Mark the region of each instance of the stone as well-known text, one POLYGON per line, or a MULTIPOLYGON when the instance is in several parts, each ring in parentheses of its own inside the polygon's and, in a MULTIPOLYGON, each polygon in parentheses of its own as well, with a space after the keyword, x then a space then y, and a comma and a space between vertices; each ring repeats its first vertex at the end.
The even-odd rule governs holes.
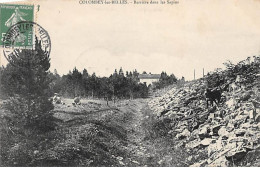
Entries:
POLYGON ((207 165, 208 164, 207 160, 203 160, 203 161, 190 165, 190 167, 203 167, 207 165))
POLYGON ((223 148, 222 145, 222 141, 220 138, 216 141, 212 141, 212 142, 208 147, 208 157, 209 157, 214 153, 218 152, 219 151, 223 148))
POLYGON ((215 106, 211 108, 209 108, 208 112, 210 113, 214 113, 217 109, 217 107, 215 106))
POLYGON ((192 141, 191 141, 186 144, 186 147, 192 149, 193 149, 199 146, 200 145, 200 141, 197 139, 192 141))
POLYGON ((223 138, 224 137, 228 138, 233 135, 231 134, 233 133, 228 132, 226 128, 226 127, 223 126, 219 129, 218 134, 218 135, 222 137, 223 138))
POLYGON ((184 126, 184 127, 188 125, 188 121, 179 121, 178 126, 179 127, 184 126))
POLYGON ((214 144, 210 144, 207 149, 208 151, 208 157, 209 157, 218 150, 218 146, 217 143, 212 143, 214 144))
MULTIPOLYGON (((204 160, 192 166, 226 166, 231 165, 229 160, 240 160, 245 152, 252 151, 260 146, 260 109, 252 104, 253 100, 258 100, 258 94, 250 92, 251 86, 256 86, 253 84, 247 85, 239 90, 231 92, 223 92, 222 94, 224 103, 219 104, 218 107, 212 107, 206 108, 206 102, 202 95, 205 91, 206 86, 203 81, 197 80, 196 81, 184 83, 183 87, 177 89, 175 88, 167 92, 167 94, 150 102, 155 113, 160 113, 165 110, 172 110, 165 114, 172 122, 176 122, 172 126, 171 134, 181 140, 173 147, 186 147, 186 149, 191 151, 195 148, 198 152, 207 151, 209 159, 204 160), (181 116, 177 114, 182 113, 181 116), (187 130, 191 132, 190 134, 187 130)), ((192 155, 195 160, 202 155, 198 154, 192 155)), ((190 163, 194 160, 189 158, 190 163)))
POLYGON ((250 123, 246 122, 248 123, 244 123, 240 125, 240 128, 248 129, 250 127, 250 123))
POLYGON ((169 111, 164 115, 166 116, 170 117, 168 116, 173 113, 173 111, 169 110, 171 111, 169 111))
POLYGON ((118 157, 115 158, 119 160, 121 160, 119 161, 123 160, 123 157, 118 156, 118 157))
POLYGON ((220 125, 216 125, 212 127, 212 129, 213 135, 217 136, 218 134, 219 129, 223 126, 220 125))
POLYGON ((198 134, 200 139, 203 140, 205 138, 211 136, 209 135, 210 131, 209 126, 203 126, 199 131, 199 133, 198 134))
POLYGON ((182 133, 185 129, 185 127, 183 126, 181 126, 173 130, 174 131, 178 133, 182 133))
POLYGON ((257 123, 259 123, 260 121, 260 114, 258 114, 257 116, 256 114, 255 121, 257 123))
POLYGON ((244 93, 243 93, 240 99, 240 100, 245 101, 249 101, 247 100, 251 98, 250 92, 246 92, 244 93))
POLYGON ((234 129, 234 123, 233 125, 230 121, 226 127, 226 129, 229 133, 230 132, 234 129))
POLYGON ((215 118, 215 114, 214 113, 210 113, 208 117, 208 119, 214 119, 215 118))
POLYGON ((219 117, 220 116, 222 118, 226 115, 227 111, 225 110, 221 110, 220 113, 219 117))
POLYGON ((225 156, 228 161, 236 162, 240 160, 246 156, 247 152, 245 149, 239 150, 237 150, 236 148, 228 152, 227 153, 225 156))
POLYGON ((161 115, 161 113, 159 111, 157 114, 157 117, 160 117, 161 115))
POLYGON ((244 114, 246 115, 250 115, 249 116, 250 119, 254 119, 254 110, 251 110, 247 111, 249 110, 244 110, 244 114))
POLYGON ((186 129, 181 133, 176 135, 176 137, 180 140, 187 138, 189 135, 190 137, 190 132, 186 129))
POLYGON ((230 108, 235 105, 235 101, 232 97, 230 100, 226 101, 226 103, 225 104, 230 108))
POLYGON ((231 136, 230 138, 229 136, 228 143, 233 143, 242 142, 247 143, 248 141, 248 139, 244 137, 235 137, 231 136))
POLYGON ((241 125, 239 124, 245 123, 249 117, 249 115, 240 115, 236 116, 236 118, 234 119, 235 125, 234 123, 234 127, 237 127, 241 125))
POLYGON ((138 162, 134 160, 132 160, 132 162, 139 165, 139 162, 138 162))
POLYGON ((246 130, 244 129, 235 129, 234 132, 238 138, 238 136, 244 136, 246 132, 246 130))
POLYGON ((61 98, 60 97, 55 97, 57 98, 53 101, 57 104, 61 104, 61 98))
POLYGON ((214 139, 208 138, 206 138, 204 139, 199 143, 203 146, 209 146, 213 140, 214 139))
POLYGON ((228 166, 228 162, 224 156, 222 156, 213 161, 209 164, 208 163, 208 167, 227 167, 228 166))
POLYGON ((163 162, 163 160, 161 160, 157 162, 159 163, 157 164, 161 165, 163 162))
POLYGON ((79 97, 75 97, 74 100, 75 105, 76 104, 80 103, 80 98, 79 97))
POLYGON ((119 160, 119 164, 124 166, 126 164, 124 162, 120 161, 119 160))
POLYGON ((190 162, 192 160, 193 156, 190 156, 186 159, 190 162))

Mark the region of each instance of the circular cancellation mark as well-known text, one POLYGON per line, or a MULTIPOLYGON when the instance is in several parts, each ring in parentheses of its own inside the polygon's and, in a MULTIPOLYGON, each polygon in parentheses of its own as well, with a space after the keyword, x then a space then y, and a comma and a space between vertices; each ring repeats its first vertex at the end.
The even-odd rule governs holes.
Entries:
POLYGON ((29 21, 23 21, 17 23, 9 28, 5 35, 3 39, 3 52, 5 57, 8 61, 11 64, 20 67, 32 67, 36 66, 43 60, 50 57, 49 56, 51 51, 51 42, 50 37, 47 31, 37 23, 29 21), (39 49, 44 54, 42 55, 38 55, 39 49))

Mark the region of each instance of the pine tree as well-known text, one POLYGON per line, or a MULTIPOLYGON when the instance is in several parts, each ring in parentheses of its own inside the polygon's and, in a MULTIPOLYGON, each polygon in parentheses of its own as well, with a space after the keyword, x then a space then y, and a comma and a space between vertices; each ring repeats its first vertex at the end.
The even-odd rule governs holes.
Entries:
POLYGON ((81 94, 81 90, 83 89, 82 84, 82 75, 78 70, 76 67, 73 69, 72 76, 72 81, 74 92, 74 93, 73 97, 80 96, 81 94))
POLYGON ((122 67, 120 67, 119 74, 120 76, 124 76, 124 73, 122 67))
POLYGON ((88 93, 89 89, 90 91, 89 82, 89 75, 86 69, 84 69, 82 75, 83 86, 84 92, 84 96, 86 97, 88 93))
POLYGON ((10 110, 13 116, 12 119, 12 124, 16 130, 21 130, 17 133, 24 131, 24 129, 30 129, 32 133, 36 130, 46 131, 54 128, 55 124, 53 122, 53 114, 51 111, 53 107, 52 103, 48 99, 49 83, 48 75, 48 71, 50 67, 50 61, 49 56, 46 52, 41 49, 41 42, 36 38, 35 46, 35 50, 25 49, 16 52, 18 57, 14 60, 12 64, 8 64, 3 74, 2 81, 4 87, 10 97, 10 99, 6 106, 7 109, 10 110))
POLYGON ((113 75, 117 76, 118 75, 117 70, 116 68, 113 75))

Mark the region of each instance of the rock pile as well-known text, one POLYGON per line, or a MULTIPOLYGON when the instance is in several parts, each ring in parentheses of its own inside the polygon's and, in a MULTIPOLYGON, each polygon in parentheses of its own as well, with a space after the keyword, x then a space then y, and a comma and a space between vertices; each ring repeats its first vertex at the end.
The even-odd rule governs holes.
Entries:
POLYGON ((178 140, 180 144, 175 147, 184 147, 188 150, 199 148, 207 151, 208 155, 207 159, 190 166, 227 166, 240 161, 249 153, 260 148, 260 96, 259 89, 260 79, 259 75, 253 84, 246 84, 245 86, 229 91, 222 92, 222 101, 217 107, 216 103, 208 108, 206 102, 204 95, 206 87, 206 83, 204 79, 188 82, 181 87, 172 89, 167 93, 161 97, 156 98, 150 101, 149 105, 156 114, 159 119, 167 118, 172 120, 172 129, 168 133, 174 136, 174 140, 178 140))

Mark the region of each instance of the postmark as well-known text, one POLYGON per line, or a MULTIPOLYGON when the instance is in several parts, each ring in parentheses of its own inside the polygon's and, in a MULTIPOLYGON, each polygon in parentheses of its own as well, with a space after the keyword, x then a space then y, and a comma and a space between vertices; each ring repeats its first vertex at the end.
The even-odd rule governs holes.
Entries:
MULTIPOLYGON (((49 57, 51 50, 51 42, 50 37, 48 33, 43 27, 36 23, 31 21, 22 21, 13 25, 8 29, 2 42, 3 44, 3 53, 6 58, 10 64, 14 64, 13 65, 22 67, 30 65, 33 66, 38 65, 41 60, 34 60, 31 58, 29 62, 28 59, 20 56, 22 50, 32 51, 36 51, 39 46, 43 52, 45 57, 49 57), (19 64, 17 64, 17 60, 19 60, 19 64), (24 43, 27 42, 29 43, 24 43)), ((37 55, 32 53, 31 53, 30 55, 37 55)))

